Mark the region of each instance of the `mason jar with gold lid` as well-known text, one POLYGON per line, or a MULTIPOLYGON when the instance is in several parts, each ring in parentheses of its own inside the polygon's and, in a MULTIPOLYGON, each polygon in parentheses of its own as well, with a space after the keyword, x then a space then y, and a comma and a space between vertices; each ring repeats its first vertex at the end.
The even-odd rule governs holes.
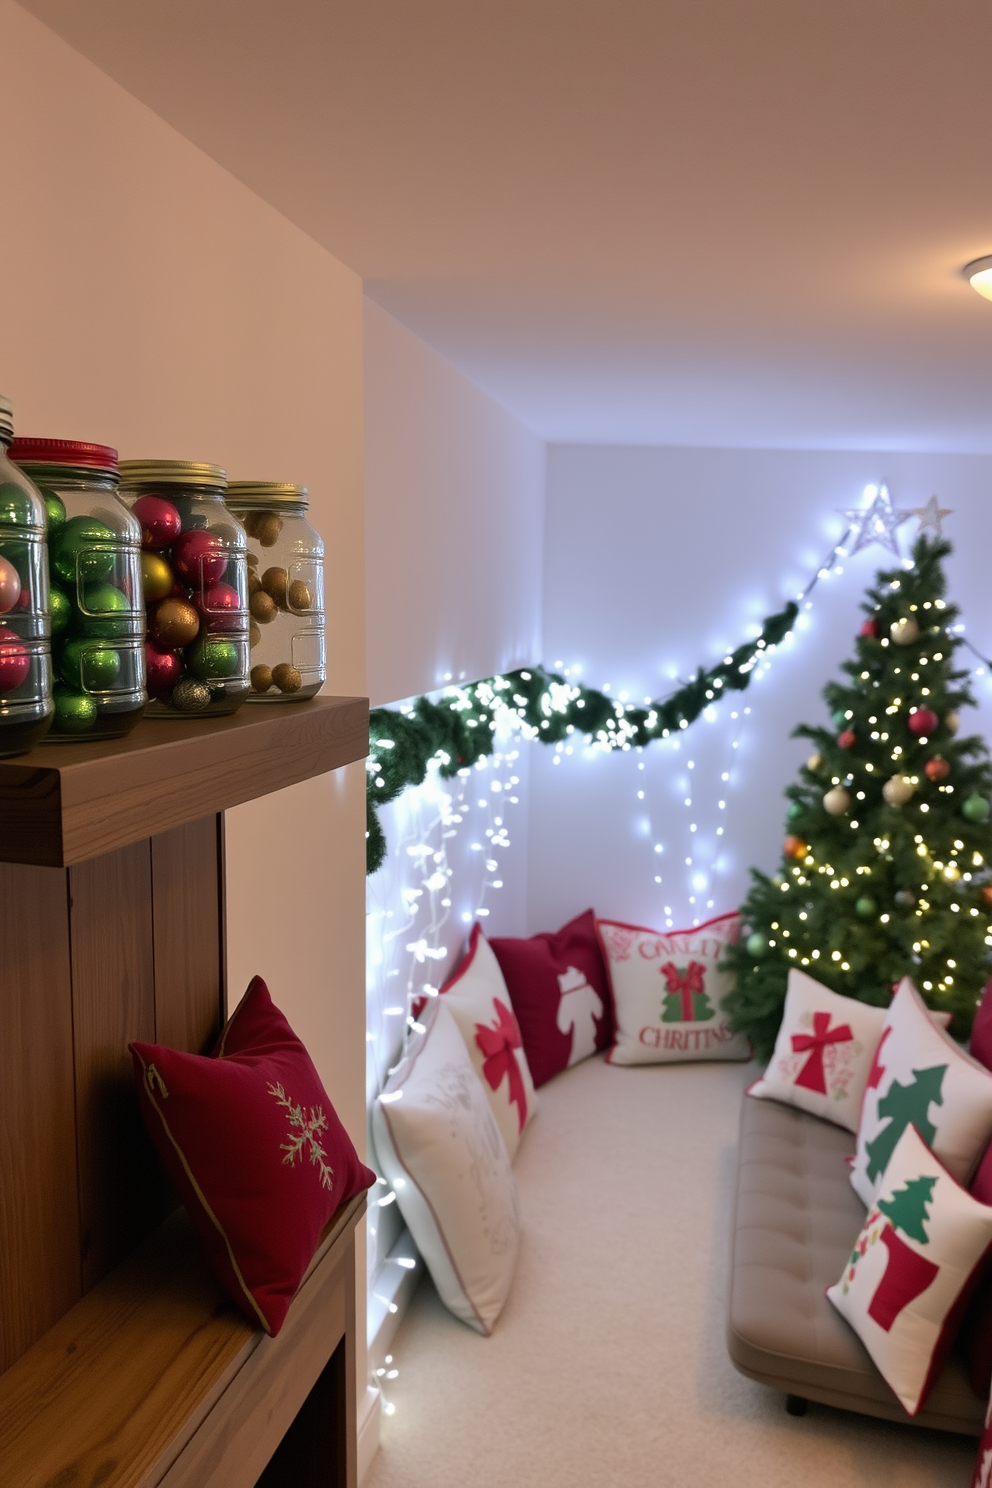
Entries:
POLYGON ((326 679, 323 566, 324 546, 319 535, 307 519, 308 488, 281 482, 230 482, 226 499, 228 508, 238 516, 248 536, 248 581, 251 657, 249 702, 284 702, 310 698, 318 692, 326 679))
POLYGON ((233 713, 247 697, 249 661, 247 598, 246 535, 241 525, 225 506, 226 472, 217 465, 173 460, 128 460, 120 462, 121 494, 141 526, 142 578, 147 617, 146 667, 150 717, 210 716, 233 713))
POLYGON ((8 459, 7 451, 13 439, 13 407, 7 399, 0 396, 0 758, 26 752, 47 733, 54 717, 45 504, 33 482, 8 459))

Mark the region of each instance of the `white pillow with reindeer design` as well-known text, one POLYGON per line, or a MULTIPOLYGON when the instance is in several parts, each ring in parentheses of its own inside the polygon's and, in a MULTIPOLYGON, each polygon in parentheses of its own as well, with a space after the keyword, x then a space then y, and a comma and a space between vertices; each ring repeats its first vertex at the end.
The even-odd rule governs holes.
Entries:
POLYGON ((709 1060, 748 1060, 752 1052, 747 1036, 732 1032, 722 1004, 732 985, 732 975, 718 968, 728 946, 740 940, 740 917, 733 912, 688 930, 663 932, 610 920, 596 920, 611 988, 616 1025, 613 1045, 607 1056, 608 1063, 627 1065, 709 1060))
POLYGON ((430 1271, 441 1300, 454 1315, 484 1335, 490 1334, 509 1294, 518 1250, 519 1218, 515 1181, 506 1147, 455 1020, 442 999, 428 1005, 420 1032, 411 1035, 404 1057, 374 1105, 372 1123, 373 1137, 382 1173, 393 1188, 405 1222, 430 1271))

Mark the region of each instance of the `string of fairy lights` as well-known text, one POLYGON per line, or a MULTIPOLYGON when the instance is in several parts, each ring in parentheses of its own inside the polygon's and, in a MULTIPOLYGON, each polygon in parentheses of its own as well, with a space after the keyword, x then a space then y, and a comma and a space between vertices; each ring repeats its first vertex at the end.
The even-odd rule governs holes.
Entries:
MULTIPOLYGON (((628 755, 634 767, 633 793, 650 851, 650 869, 667 929, 672 929, 680 893, 698 923, 719 908, 714 881, 722 871, 737 760, 754 712, 742 700, 727 708, 727 692, 742 692, 768 675, 779 647, 793 645, 808 623, 816 584, 844 572, 843 560, 877 541, 898 555, 894 529, 910 514, 894 511, 885 486, 865 488, 865 506, 844 512, 848 525, 801 591, 746 642, 663 698, 635 703, 606 683, 598 691, 583 686, 578 668, 556 661, 553 672, 534 667, 473 682, 449 682, 439 693, 372 713, 368 769, 369 834, 375 836, 380 808, 390 806, 390 846, 369 854, 367 1090, 371 1104, 398 1060, 406 1031, 418 1026, 413 1011, 420 997, 437 995, 444 971, 472 922, 489 917, 489 896, 504 888, 513 809, 520 804, 525 759, 520 745, 537 740, 551 747, 554 766, 602 752, 628 755), (684 827, 667 833, 684 839, 688 850, 675 854, 655 830, 654 820, 671 820, 670 800, 652 803, 644 755, 651 743, 667 763, 657 771, 685 813, 684 827), (723 711, 728 723, 713 789, 701 783, 699 753, 683 735, 698 718, 713 726, 723 711)), ((381 1287, 383 1266, 415 1266, 414 1258, 390 1250, 403 1231, 392 1190, 381 1180, 369 1228, 370 1280, 380 1308, 392 1305, 381 1287)), ((380 1366, 374 1376, 378 1388, 396 1374, 395 1368, 380 1366)), ((966 640, 980 663, 975 675, 992 673, 992 664, 966 640)), ((914 509, 922 528, 932 510, 914 509)))

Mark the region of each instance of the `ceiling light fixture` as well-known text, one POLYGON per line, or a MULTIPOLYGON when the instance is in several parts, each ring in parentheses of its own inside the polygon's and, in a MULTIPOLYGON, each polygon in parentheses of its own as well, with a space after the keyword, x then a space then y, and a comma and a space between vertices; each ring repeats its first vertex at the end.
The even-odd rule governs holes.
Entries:
POLYGON ((965 265, 961 272, 963 277, 969 281, 973 289, 987 299, 992 299, 992 254, 974 260, 965 265))

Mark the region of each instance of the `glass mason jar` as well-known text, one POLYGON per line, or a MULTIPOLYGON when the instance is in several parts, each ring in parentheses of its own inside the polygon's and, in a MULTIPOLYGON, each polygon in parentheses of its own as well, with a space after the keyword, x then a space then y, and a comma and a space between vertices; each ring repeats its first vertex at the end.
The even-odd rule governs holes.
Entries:
POLYGON ((48 732, 54 715, 52 685, 45 505, 34 485, 7 457, 13 437, 12 407, 8 400, 0 396, 0 758, 26 752, 48 732))
POLYGON ((9 456, 36 484, 45 502, 47 520, 55 716, 50 739, 96 740, 124 736, 140 720, 146 701, 144 651, 144 610, 141 587, 139 525, 117 494, 118 474, 117 450, 100 445, 59 439, 15 438, 9 456))
POLYGON ((307 519, 307 488, 288 484, 234 481, 228 487, 227 504, 242 522, 248 537, 248 583, 251 649, 250 702, 282 702, 307 699, 317 694, 325 680, 325 622, 323 576, 324 543, 307 519))
POLYGON ((246 539, 243 527, 225 507, 226 472, 211 464, 157 460, 121 461, 121 493, 140 525, 142 579, 147 609, 146 669, 150 702, 145 715, 153 719, 233 714, 248 695, 249 646, 248 639, 246 539))

